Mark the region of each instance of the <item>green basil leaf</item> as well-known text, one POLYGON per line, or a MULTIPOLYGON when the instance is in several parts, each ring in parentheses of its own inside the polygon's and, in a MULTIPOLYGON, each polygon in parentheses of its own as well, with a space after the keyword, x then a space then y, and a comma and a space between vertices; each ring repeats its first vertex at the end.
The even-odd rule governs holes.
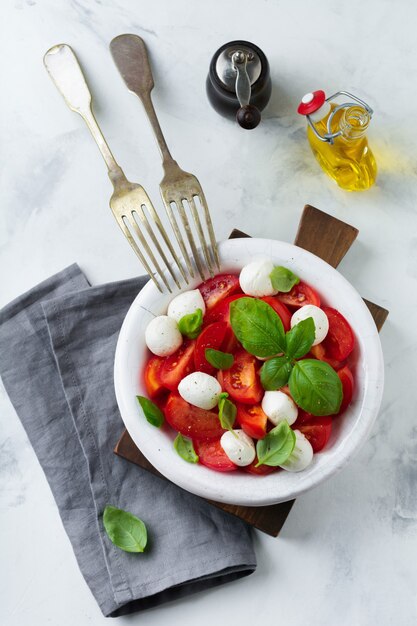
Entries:
POLYGON ((230 322, 235 335, 244 348, 251 354, 260 357, 271 357, 286 350, 285 335, 281 319, 271 306, 264 301, 253 298, 244 297, 233 301, 230 305, 230 322))
POLYGON ((262 439, 257 442, 256 448, 258 460, 257 466, 261 465, 278 466, 285 462, 290 456, 295 446, 296 438, 294 431, 289 426, 287 421, 284 420, 275 427, 262 439))
POLYGON ((162 412, 157 405, 147 398, 142 396, 136 396, 146 418, 149 423, 156 427, 160 427, 164 422, 164 416, 162 412))
POLYGON ((144 522, 131 513, 115 507, 108 505, 104 508, 103 519, 103 523, 107 534, 112 543, 124 551, 129 552, 143 552, 147 543, 147 530, 144 522))
POLYGON ((237 407, 222 393, 219 398, 218 405, 219 413, 218 413, 221 426, 225 429, 232 430, 236 417, 237 411, 237 407))
POLYGON ((279 356, 281 357, 276 357, 269 360, 264 363, 260 370, 260 378, 262 386, 266 390, 276 390, 287 384, 293 366, 289 359, 285 356, 279 356))
POLYGON ((174 447, 180 457, 186 461, 190 463, 198 463, 199 458, 194 449, 192 440, 179 433, 178 434, 174 441, 174 447))
POLYGON ((338 413, 343 398, 342 385, 340 378, 332 367, 325 362, 314 359, 304 359, 296 363, 291 373, 289 380, 289 386, 291 394, 294 400, 303 410, 316 416, 332 415, 338 413))
POLYGON ((288 269, 284 267, 280 266, 275 266, 270 275, 271 282, 274 289, 285 293, 289 292, 294 286, 300 282, 300 279, 292 272, 288 269))
POLYGON ((205 349, 205 357, 208 362, 214 367, 221 370, 226 370, 231 368, 234 362, 234 358, 232 354, 224 352, 210 348, 205 349))
POLYGON ((184 316, 179 320, 178 325, 179 330, 181 334, 186 336, 189 338, 194 339, 200 334, 203 321, 203 312, 199 307, 194 313, 188 314, 184 316))
POLYGON ((299 359, 309 352, 315 339, 315 326, 313 318, 309 317, 295 325, 291 330, 286 333, 286 341, 287 347, 286 354, 288 358, 299 359))

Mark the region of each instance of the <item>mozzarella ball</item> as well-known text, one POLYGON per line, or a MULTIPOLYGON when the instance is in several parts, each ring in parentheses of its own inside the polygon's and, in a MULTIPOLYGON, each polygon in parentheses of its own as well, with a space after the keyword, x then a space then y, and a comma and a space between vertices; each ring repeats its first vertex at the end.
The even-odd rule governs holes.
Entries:
POLYGON ((145 332, 145 342, 151 352, 158 356, 167 356, 172 354, 182 345, 183 339, 175 320, 167 316, 157 316, 148 325, 145 332))
POLYGON ((170 303, 168 307, 167 315, 179 322, 181 318, 186 315, 194 313, 197 309, 201 309, 204 316, 206 307, 202 296, 199 290, 195 289, 181 293, 174 298, 170 303))
POLYGON ((278 390, 279 391, 266 391, 262 401, 262 409, 269 419, 274 425, 278 425, 282 421, 286 420, 290 426, 292 424, 296 421, 298 414, 298 410, 297 406, 289 396, 283 392, 278 390))
POLYGON ((315 327, 315 339, 312 345, 314 346, 322 342, 325 338, 329 329, 329 322, 326 313, 320 308, 314 305, 305 305, 299 309, 292 315, 291 322, 291 327, 293 327, 301 321, 311 317, 313 320, 315 327))
POLYGON ((193 405, 202 409, 209 410, 213 408, 217 405, 219 396, 222 390, 221 386, 215 377, 202 372, 194 372, 182 379, 178 386, 178 392, 184 400, 193 405))
POLYGON ((240 273, 239 280, 241 289, 245 294, 257 297, 275 295, 279 292, 273 288, 270 275, 275 266, 271 260, 263 259, 261 260, 253 261, 243 267, 240 273))
POLYGON ((296 440, 294 449, 287 461, 279 466, 283 469, 292 472, 298 472, 304 470, 311 463, 313 456, 313 449, 307 438, 299 430, 295 430, 296 440))
POLYGON ((220 444, 228 458, 237 465, 241 467, 246 466, 251 464, 255 458, 256 454, 255 446, 253 441, 243 430, 237 429, 232 432, 227 430, 222 436, 220 440, 220 444))

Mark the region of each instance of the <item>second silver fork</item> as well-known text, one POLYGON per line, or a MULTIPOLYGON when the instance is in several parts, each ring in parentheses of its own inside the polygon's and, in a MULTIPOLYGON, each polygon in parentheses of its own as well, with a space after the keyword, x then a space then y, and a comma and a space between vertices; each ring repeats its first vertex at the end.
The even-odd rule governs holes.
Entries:
POLYGON ((124 34, 113 39, 110 45, 111 52, 116 65, 129 90, 138 96, 141 100, 155 135, 162 157, 164 176, 160 184, 160 189, 165 208, 189 272, 193 277, 193 270, 192 263, 175 215, 175 211, 179 216, 194 258, 199 273, 202 280, 207 278, 206 269, 212 277, 215 272, 215 268, 220 269, 219 259, 215 235, 207 203, 201 186, 198 180, 193 174, 183 171, 172 157, 168 148, 156 115, 151 98, 151 92, 154 86, 153 78, 145 44, 140 37, 130 34, 124 34), (199 255, 192 228, 186 213, 184 203, 189 206, 204 258, 202 260, 199 255), (200 212, 204 215, 207 237, 204 232, 203 226, 200 218, 200 212))

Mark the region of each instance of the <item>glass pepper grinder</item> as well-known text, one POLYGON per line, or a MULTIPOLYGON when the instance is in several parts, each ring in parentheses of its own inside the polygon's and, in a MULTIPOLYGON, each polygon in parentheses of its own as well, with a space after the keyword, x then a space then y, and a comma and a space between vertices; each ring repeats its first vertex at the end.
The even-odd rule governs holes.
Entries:
POLYGON ((271 81, 268 60, 260 48, 250 42, 239 40, 226 43, 217 50, 211 61, 206 83, 206 88, 209 101, 215 110, 223 116, 236 120, 243 129, 254 129, 261 122, 261 112, 267 104, 271 95, 271 81))
POLYGON ((298 107, 298 113, 307 117, 308 124, 307 129, 307 135, 312 151, 322 168, 341 188, 351 191, 365 190, 372 186, 376 180, 377 170, 375 158, 368 144, 366 134, 373 112, 369 105, 357 97, 345 91, 340 91, 327 98, 323 90, 317 90, 304 96, 298 107), (338 104, 332 101, 342 96, 347 97, 348 101, 338 104))

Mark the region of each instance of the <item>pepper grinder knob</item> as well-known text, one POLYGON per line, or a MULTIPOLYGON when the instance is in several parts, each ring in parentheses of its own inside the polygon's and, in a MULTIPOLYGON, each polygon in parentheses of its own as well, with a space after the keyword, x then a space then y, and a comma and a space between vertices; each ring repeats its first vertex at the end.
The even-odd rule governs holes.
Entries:
POLYGON ((263 52, 252 43, 244 41, 234 41, 226 44, 217 50, 212 59, 206 84, 208 99, 217 112, 227 117, 236 119, 239 125, 246 129, 253 129, 261 122, 261 111, 268 103, 271 93, 271 82, 268 62, 263 52))

